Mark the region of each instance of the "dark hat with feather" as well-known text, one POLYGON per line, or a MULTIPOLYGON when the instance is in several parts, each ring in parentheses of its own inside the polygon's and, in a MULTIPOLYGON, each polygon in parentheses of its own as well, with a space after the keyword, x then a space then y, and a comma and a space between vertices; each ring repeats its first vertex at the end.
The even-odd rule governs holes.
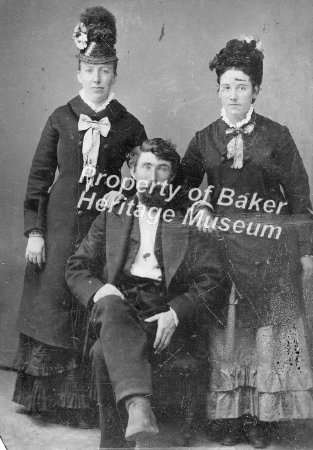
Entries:
POLYGON ((116 51, 114 47, 116 43, 116 21, 114 16, 106 9, 99 6, 86 8, 80 15, 80 21, 74 29, 73 38, 76 45, 80 51, 77 57, 84 62, 94 64, 102 64, 117 61, 116 51))

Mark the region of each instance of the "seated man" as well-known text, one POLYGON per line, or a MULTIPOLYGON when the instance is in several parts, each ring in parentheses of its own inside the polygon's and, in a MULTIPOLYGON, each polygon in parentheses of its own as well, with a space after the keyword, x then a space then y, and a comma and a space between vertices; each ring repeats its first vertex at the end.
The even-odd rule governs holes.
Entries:
POLYGON ((136 181, 137 195, 102 213, 94 222, 87 236, 76 253, 68 261, 66 278, 73 295, 88 308, 92 307, 91 318, 98 339, 91 353, 96 373, 97 392, 100 405, 101 446, 105 447, 105 424, 102 412, 106 400, 104 390, 107 369, 117 402, 125 405, 128 413, 128 423, 125 435, 127 441, 136 441, 158 432, 156 420, 150 405, 152 390, 150 362, 163 356, 164 361, 178 353, 188 342, 205 316, 217 304, 221 270, 218 256, 216 236, 201 236, 197 231, 183 225, 184 215, 169 201, 173 196, 173 188, 171 184, 181 160, 172 143, 156 138, 145 142, 131 152, 130 159, 131 174, 136 181))

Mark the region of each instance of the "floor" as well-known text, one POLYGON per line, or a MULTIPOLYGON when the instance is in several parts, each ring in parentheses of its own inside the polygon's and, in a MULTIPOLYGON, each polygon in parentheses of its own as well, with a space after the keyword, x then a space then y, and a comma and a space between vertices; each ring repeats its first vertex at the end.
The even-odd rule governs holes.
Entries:
MULTIPOLYGON (((0 449, 19 450, 97 450, 99 443, 99 429, 83 430, 69 426, 64 426, 50 423, 24 413, 22 408, 11 402, 11 398, 16 375, 13 371, 0 370, 0 435, 4 445, 0 442, 0 449)), ((267 450, 292 450, 313 449, 313 425, 307 425, 302 428, 282 429, 275 432, 273 442, 267 450)), ((150 448, 179 448, 182 444, 179 432, 179 425, 174 417, 169 420, 160 422, 160 434, 150 444, 150 448)), ((192 443, 192 448, 218 450, 226 449, 235 450, 247 450, 252 448, 246 443, 239 444, 234 447, 223 447, 216 442, 212 428, 208 428, 207 424, 203 427, 198 427, 192 443)))

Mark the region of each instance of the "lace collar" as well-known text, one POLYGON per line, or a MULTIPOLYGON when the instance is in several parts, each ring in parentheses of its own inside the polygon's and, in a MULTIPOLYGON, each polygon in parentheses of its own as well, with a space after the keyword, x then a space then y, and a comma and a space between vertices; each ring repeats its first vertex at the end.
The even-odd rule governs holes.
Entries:
POLYGON ((83 88, 79 92, 79 94, 83 101, 92 109, 97 113, 105 109, 111 101, 115 98, 115 94, 112 92, 110 93, 108 98, 107 99, 102 105, 98 106, 97 106, 91 102, 91 101, 86 98, 86 95, 83 88))
POLYGON ((238 129, 242 127, 244 125, 248 123, 251 119, 252 114, 254 110, 253 105, 251 105, 249 110, 246 115, 246 118, 241 121, 234 124, 228 119, 226 115, 225 108, 222 108, 221 111, 221 117, 222 119, 229 127, 238 129))

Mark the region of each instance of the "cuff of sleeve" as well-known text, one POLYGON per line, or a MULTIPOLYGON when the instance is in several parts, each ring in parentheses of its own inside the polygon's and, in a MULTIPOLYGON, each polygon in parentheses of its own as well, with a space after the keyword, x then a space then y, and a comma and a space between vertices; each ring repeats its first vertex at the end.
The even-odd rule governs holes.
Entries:
POLYGON ((97 291, 93 297, 93 302, 96 303, 99 299, 105 295, 105 293, 106 289, 105 289, 107 285, 106 284, 104 285, 97 291))
POLYGON ((87 285, 85 279, 84 281, 80 283, 76 283, 74 287, 71 287, 72 292, 77 299, 87 308, 90 303, 94 304, 93 300, 94 296, 97 292, 104 284, 100 280, 96 278, 89 279, 87 285))
POLYGON ((194 215, 196 213, 204 207, 208 207, 213 213, 214 211, 214 209, 211 203, 208 202, 203 200, 200 200, 196 202, 192 205, 192 211, 194 215))
POLYGON ((185 323, 191 320, 194 314, 193 306, 193 302, 192 302, 189 294, 187 293, 183 293, 173 298, 168 304, 168 306, 174 310, 177 316, 179 323, 185 323))
POLYGON ((169 308, 169 309, 172 314, 176 328, 178 326, 179 322, 177 315, 174 309, 170 307, 169 308))
POLYGON ((42 214, 39 214, 38 211, 39 205, 35 204, 31 205, 27 204, 29 205, 24 208, 24 234, 27 238, 29 233, 34 229, 39 230, 45 233, 45 220, 42 214), (31 209, 28 208, 31 207, 31 209))
POLYGON ((110 284, 111 283, 107 283, 101 287, 95 294, 93 297, 93 300, 95 304, 101 298, 105 296, 112 295, 118 295, 122 298, 124 298, 122 294, 115 286, 110 284))
POLYGON ((300 241, 299 244, 299 250, 300 256, 310 255, 313 254, 312 244, 309 242, 300 241))
POLYGON ((41 233, 41 234, 44 238, 44 229, 39 227, 33 227, 31 228, 25 229, 24 234, 24 236, 28 238, 29 236, 30 238, 31 234, 35 232, 37 234, 41 233))
POLYGON ((43 232, 39 229, 34 229, 30 231, 28 235, 28 237, 39 237, 37 236, 43 237, 43 232))

